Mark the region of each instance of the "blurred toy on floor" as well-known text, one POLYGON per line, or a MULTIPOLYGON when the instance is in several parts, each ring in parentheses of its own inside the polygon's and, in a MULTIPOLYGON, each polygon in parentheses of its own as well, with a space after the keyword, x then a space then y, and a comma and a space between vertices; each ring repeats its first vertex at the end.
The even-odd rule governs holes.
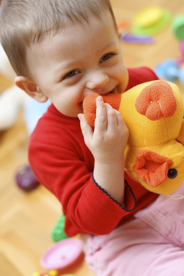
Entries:
POLYGON ((17 174, 16 172, 15 179, 17 184, 19 188, 26 192, 31 191, 38 187, 39 183, 32 170, 30 166, 31 165, 25 165, 18 169, 17 174))
POLYGON ((10 128, 14 125, 17 118, 19 112, 22 107, 29 101, 29 97, 22 91, 17 87, 15 85, 2 92, 0 96, 0 131, 8 130, 10 128))
POLYGON ((137 13, 134 18, 133 23, 132 31, 134 34, 145 35, 154 35, 160 32, 167 26, 171 19, 171 13, 168 11, 159 6, 155 5, 154 6, 150 6, 146 7, 138 12, 137 13))
POLYGON ((176 82, 178 79, 184 86, 184 66, 182 67, 180 67, 180 66, 176 60, 172 59, 166 59, 161 63, 156 66, 155 72, 159 78, 167 80, 172 82, 176 82))
POLYGON ((60 218, 58 220, 54 228, 51 232, 51 235, 54 242, 57 242, 64 239, 69 238, 66 234, 64 230, 65 221, 65 217, 63 213, 60 218))
POLYGON ((165 79, 172 82, 180 81, 183 86, 184 84, 184 14, 178 16, 174 18, 171 24, 171 29, 174 35, 178 41, 179 43, 180 55, 181 56, 175 59, 169 59, 171 58, 166 59, 155 67, 155 72, 159 78, 165 79))
MULTIPOLYGON (((9 128, 13 126, 17 118, 19 110, 23 108, 25 115, 25 121, 28 131, 29 135, 33 130, 37 122, 46 110, 50 103, 49 101, 43 104, 39 103, 32 99, 24 92, 21 89, 14 85, 1 93, 0 98, 0 131, 8 130, 9 128)), ((1 45, 0 46, 0 74, 13 81, 15 77, 15 74, 1 45)))
POLYGON ((184 38, 184 14, 180 14, 182 15, 178 15, 177 18, 176 16, 172 22, 172 30, 176 38, 180 41, 182 41, 184 38))
POLYGON ((50 270, 57 270, 61 271, 71 266, 76 263, 81 263, 81 259, 83 262, 84 254, 83 256, 82 246, 82 242, 80 239, 74 238, 70 238, 57 242, 45 251, 41 258, 40 262, 43 268, 50 270))

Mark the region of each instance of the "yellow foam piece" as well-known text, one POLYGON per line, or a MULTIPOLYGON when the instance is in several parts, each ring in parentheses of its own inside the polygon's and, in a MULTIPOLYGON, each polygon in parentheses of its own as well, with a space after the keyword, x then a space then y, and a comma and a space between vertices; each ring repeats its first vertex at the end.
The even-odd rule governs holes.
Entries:
POLYGON ((135 17, 134 21, 135 25, 142 28, 146 28, 154 25, 158 23, 161 19, 163 15, 163 9, 161 7, 157 6, 153 6, 145 8, 143 10, 139 11, 135 17))

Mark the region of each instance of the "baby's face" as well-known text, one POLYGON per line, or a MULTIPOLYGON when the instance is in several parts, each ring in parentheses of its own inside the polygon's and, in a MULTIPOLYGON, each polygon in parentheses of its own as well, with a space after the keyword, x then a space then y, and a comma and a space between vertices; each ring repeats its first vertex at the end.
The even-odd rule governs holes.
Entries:
POLYGON ((78 114, 83 112, 82 104, 85 97, 89 94, 95 92, 104 95, 109 93, 120 94, 125 90, 128 80, 128 74, 125 66, 123 62, 120 45, 117 32, 115 29, 111 15, 108 13, 102 15, 101 20, 97 20, 95 17, 91 17, 88 23, 81 24, 77 23, 68 27, 58 31, 56 35, 51 37, 47 36, 39 43, 31 45, 27 55, 28 61, 33 78, 39 88, 52 102, 58 110, 66 116, 77 117, 78 114))

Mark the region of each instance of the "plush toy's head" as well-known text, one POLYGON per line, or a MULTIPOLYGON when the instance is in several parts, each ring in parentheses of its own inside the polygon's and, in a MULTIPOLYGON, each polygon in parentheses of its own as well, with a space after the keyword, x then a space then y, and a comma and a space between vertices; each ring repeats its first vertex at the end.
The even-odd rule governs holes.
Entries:
MULTIPOLYGON (((175 84, 164 81, 154 81, 141 84, 127 91, 120 95, 110 94, 103 97, 104 101, 110 104, 120 112, 130 132, 127 146, 125 152, 125 169, 139 182, 148 190, 160 194, 168 194, 172 193, 178 189, 184 180, 184 122, 183 117, 184 111, 182 98, 179 89, 175 84)), ((96 105, 95 101, 98 94, 94 93, 87 96, 84 101, 84 114, 87 121, 90 125, 94 126, 94 122, 96 115, 96 105)))

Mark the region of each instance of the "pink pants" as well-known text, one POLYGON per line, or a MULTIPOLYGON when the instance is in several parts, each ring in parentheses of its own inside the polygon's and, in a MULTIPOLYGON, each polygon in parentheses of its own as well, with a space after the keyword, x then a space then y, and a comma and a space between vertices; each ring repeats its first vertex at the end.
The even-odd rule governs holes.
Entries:
MULTIPOLYGON (((84 244, 84 249, 86 257, 86 261, 90 269, 94 272, 96 276, 173 276, 184 276, 184 199, 176 200, 170 199, 163 195, 160 195, 155 202, 145 209, 140 211, 129 221, 125 224, 115 229, 114 231, 107 235, 99 236, 83 236, 84 244)), ((184 182, 181 188, 174 193, 184 195, 184 182)))

